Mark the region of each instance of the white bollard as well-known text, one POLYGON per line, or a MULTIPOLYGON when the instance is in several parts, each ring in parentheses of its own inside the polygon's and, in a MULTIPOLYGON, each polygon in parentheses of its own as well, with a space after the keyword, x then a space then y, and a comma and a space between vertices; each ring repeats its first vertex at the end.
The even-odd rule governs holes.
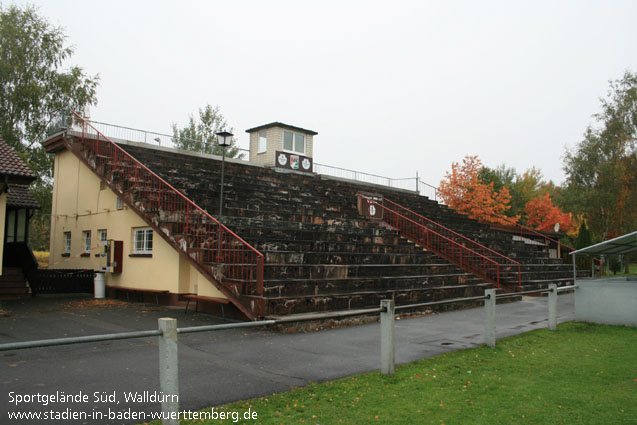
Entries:
POLYGON ((162 403, 162 410, 164 417, 162 421, 162 425, 179 425, 179 400, 178 357, 177 320, 172 318, 158 318, 159 329, 163 332, 159 339, 159 358, 160 380, 160 390, 166 399, 162 403))
POLYGON ((493 348, 496 344, 496 328, 495 319, 496 297, 496 293, 495 289, 486 289, 485 294, 488 298, 484 302, 485 317, 484 321, 485 331, 485 344, 489 347, 493 348))
POLYGON ((96 272, 94 278, 94 298, 97 299, 104 299, 105 297, 105 273, 101 272, 96 272))
POLYGON ((550 292, 548 294, 548 328, 551 330, 556 330, 557 326, 557 299, 558 295, 557 290, 557 284, 549 284, 549 288, 550 292))
POLYGON ((386 311, 380 313, 381 341, 381 373, 385 375, 394 373, 395 369, 395 350, 394 327, 394 320, 395 306, 393 300, 381 300, 381 308, 385 308, 386 311))

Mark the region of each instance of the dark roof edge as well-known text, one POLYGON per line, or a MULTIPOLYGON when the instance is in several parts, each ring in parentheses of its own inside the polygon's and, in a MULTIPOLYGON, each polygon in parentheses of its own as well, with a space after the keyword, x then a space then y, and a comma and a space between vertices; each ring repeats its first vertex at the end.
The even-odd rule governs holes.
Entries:
POLYGON ((273 127, 279 127, 287 129, 301 132, 312 135, 318 135, 318 132, 286 124, 279 122, 271 122, 273 123, 266 124, 245 130, 249 133, 256 131, 273 127))

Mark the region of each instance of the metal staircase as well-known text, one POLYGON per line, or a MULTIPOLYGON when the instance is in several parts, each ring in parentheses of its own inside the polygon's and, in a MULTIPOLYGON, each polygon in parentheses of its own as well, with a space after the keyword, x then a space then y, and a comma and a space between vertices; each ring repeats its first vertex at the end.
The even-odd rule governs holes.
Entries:
POLYGON ((67 149, 72 152, 118 195, 123 201, 216 287, 249 319, 254 320, 263 314, 263 277, 264 255, 257 250, 120 147, 74 111, 71 128, 67 132, 64 142, 67 149))
POLYGON ((498 288, 502 288, 504 284, 508 288, 521 285, 521 267, 520 263, 505 256, 450 229, 385 198, 382 200, 382 204, 377 201, 362 194, 358 194, 359 199, 363 201, 360 205, 366 205, 366 208, 380 209, 381 214, 374 213, 384 224, 395 230, 402 236, 433 252, 459 267, 493 284, 498 288))

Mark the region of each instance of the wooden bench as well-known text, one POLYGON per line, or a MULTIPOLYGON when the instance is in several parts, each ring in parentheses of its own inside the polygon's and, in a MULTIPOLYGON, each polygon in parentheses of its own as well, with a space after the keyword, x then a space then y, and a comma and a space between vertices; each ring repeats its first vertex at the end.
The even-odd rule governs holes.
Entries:
POLYGON ((133 292, 138 294, 138 301, 143 303, 143 297, 144 293, 148 293, 155 294, 156 304, 159 304, 158 299, 159 295, 164 294, 168 294, 170 290, 165 290, 147 289, 127 287, 117 286, 107 286, 107 288, 115 290, 115 291, 120 290, 126 291, 127 301, 130 301, 129 293, 133 292))
POLYGON ((193 300, 195 301, 195 312, 199 311, 198 310, 198 305, 199 301, 216 303, 221 305, 222 315, 225 319, 224 305, 229 303, 230 301, 227 299, 213 297, 194 295, 196 294, 187 294, 182 297, 187 300, 185 312, 186 315, 189 307, 189 303, 193 300))

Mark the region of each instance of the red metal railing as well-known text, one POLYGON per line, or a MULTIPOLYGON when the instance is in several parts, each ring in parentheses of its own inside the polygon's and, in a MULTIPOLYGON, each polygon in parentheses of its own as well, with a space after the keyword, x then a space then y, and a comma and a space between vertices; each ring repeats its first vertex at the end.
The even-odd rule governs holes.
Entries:
POLYGON ((257 250, 133 157, 76 113, 74 111, 74 128, 81 124, 81 134, 76 134, 81 140, 81 148, 89 165, 99 174, 106 179, 111 179, 111 185, 136 208, 145 215, 181 250, 218 281, 223 277, 230 279, 228 286, 220 282, 235 295, 263 295, 263 275, 264 255, 257 250))
MULTIPOLYGON (((517 228, 520 233, 520 237, 523 237, 531 235, 542 238, 545 247, 550 250, 552 245, 555 246, 557 258, 562 258, 562 250, 563 248, 566 254, 575 250, 575 249, 569 246, 549 237, 542 233, 536 230, 516 222, 504 215, 499 215, 498 218, 504 220, 512 226, 517 228)), ((599 258, 593 257, 593 261, 597 262, 599 265, 600 278, 602 275, 602 262, 599 258)), ((438 194, 443 192, 436 188, 438 194)))
POLYGON ((424 247, 463 269, 494 284, 499 288, 501 280, 501 267, 498 262, 480 253, 413 220, 359 193, 358 197, 372 205, 383 210, 383 221, 391 227, 397 230, 403 236, 424 247))
POLYGON ((521 286, 521 264, 514 260, 469 238, 446 227, 405 207, 398 204, 384 197, 383 201, 388 209, 392 210, 420 224, 433 230, 437 233, 466 247, 484 256, 492 259, 502 266, 506 267, 512 273, 517 273, 517 280, 518 286, 521 286))

